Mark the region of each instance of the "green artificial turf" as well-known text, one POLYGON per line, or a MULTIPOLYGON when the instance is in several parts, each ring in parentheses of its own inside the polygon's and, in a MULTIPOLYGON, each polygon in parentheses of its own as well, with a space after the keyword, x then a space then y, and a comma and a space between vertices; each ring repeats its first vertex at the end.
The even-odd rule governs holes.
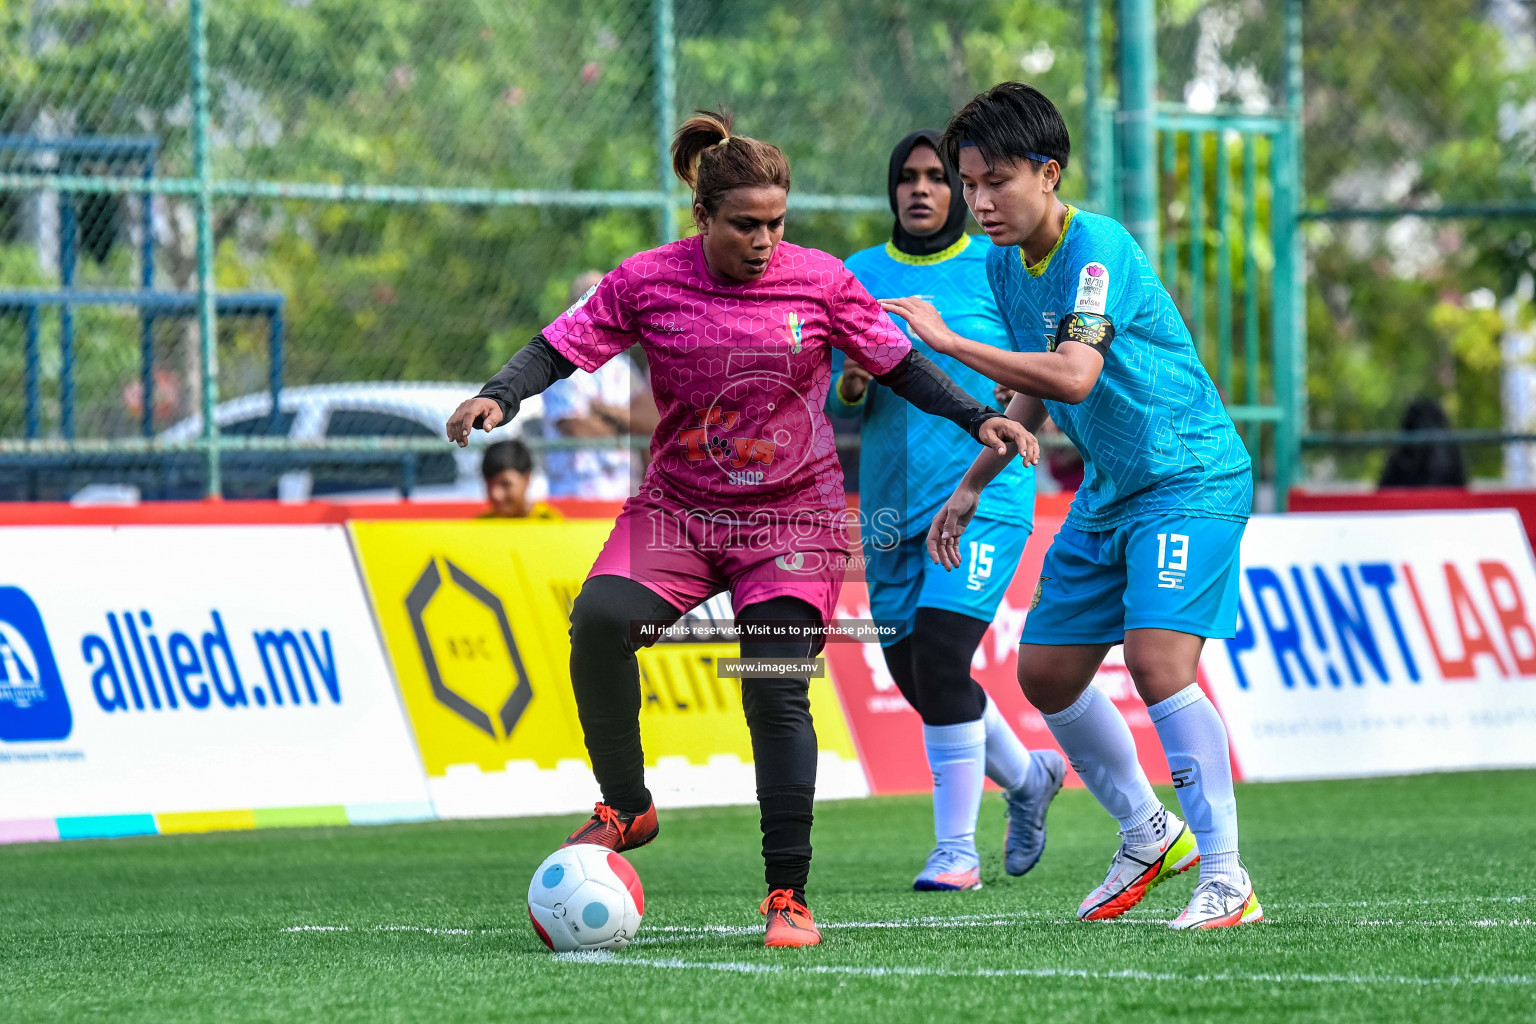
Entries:
POLYGON ((1041 864, 1023 880, 1002 873, 1002 800, 989 794, 981 812, 985 889, 963 894, 914 894, 909 882, 929 849, 931 821, 925 798, 884 798, 820 806, 810 900, 826 935, 816 950, 763 950, 756 904, 763 894, 754 808, 664 812, 660 840, 631 855, 648 892, 640 942, 599 962, 561 961, 543 950, 526 922, 527 879, 577 819, 529 819, 285 830, 0 847, 0 1020, 626 1020, 1049 1021, 1536 1020, 1536 772, 1507 772, 1239 787, 1244 855, 1267 913, 1265 924, 1206 933, 1174 933, 1159 925, 1183 907, 1194 873, 1169 881, 1122 922, 1085 925, 1073 919, 1080 898, 1101 879, 1115 839, 1112 823, 1082 790, 1064 792, 1051 811, 1049 844, 1041 864))

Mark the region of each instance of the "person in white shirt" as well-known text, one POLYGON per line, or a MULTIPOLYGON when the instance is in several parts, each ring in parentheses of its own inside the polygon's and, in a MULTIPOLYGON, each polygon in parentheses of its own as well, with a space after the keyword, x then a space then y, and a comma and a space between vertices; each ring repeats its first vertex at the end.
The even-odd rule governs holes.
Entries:
MULTIPOLYGON (((626 357, 608 361, 594 373, 579 370, 544 391, 543 437, 550 439, 577 437, 608 437, 633 433, 647 435, 655 428, 655 407, 644 372, 626 357)), ((543 466, 550 496, 620 501, 630 496, 637 469, 643 469, 645 455, 623 448, 595 449, 572 451, 551 450, 544 453, 543 466)), ((578 276, 572 284, 572 302, 580 302, 604 275, 590 270, 578 276)))

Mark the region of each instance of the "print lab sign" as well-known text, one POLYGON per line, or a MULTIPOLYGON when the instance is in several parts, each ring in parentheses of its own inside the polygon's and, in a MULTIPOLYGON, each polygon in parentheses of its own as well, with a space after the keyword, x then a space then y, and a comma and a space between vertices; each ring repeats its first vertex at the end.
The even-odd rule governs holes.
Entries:
POLYGON ((1536 570, 1520 521, 1511 511, 1263 516, 1251 520, 1243 542, 1239 621, 1235 639, 1208 644, 1203 662, 1232 737, 1234 754, 1248 779, 1335 777, 1478 767, 1536 765, 1536 570))

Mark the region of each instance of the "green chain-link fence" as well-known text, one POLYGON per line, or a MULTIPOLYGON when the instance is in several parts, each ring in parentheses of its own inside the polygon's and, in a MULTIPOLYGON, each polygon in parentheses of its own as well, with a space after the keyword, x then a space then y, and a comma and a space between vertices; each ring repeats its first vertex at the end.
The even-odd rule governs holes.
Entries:
POLYGON ((1304 438, 1313 480, 1375 480, 1389 446, 1407 439, 1397 431, 1407 406, 1420 394, 1440 401, 1462 440, 1480 442, 1463 450, 1471 473, 1529 486, 1536 483, 1521 447, 1507 442, 1532 433, 1529 387, 1529 343, 1536 250, 1536 19, 1527 0, 1422 0, 1409 3, 1309 2, 1306 6, 1305 158, 1307 201, 1303 214, 1308 258, 1309 432, 1304 438))
MULTIPOLYGON (((690 228, 685 200, 662 155, 673 123, 694 106, 730 105, 743 131, 780 143, 794 164, 790 239, 842 255, 886 237, 884 166, 890 142, 918 125, 937 125, 974 92, 1006 77, 1032 80, 1060 102, 1078 144, 1064 193, 1114 213, 1124 192, 1118 29, 1129 0, 838 0, 623 0, 543 2, 269 0, 62 1, 0 7, 0 373, 14 386, 0 391, 0 497, 65 497, 89 482, 130 482, 148 496, 202 494, 219 466, 230 494, 271 493, 293 469, 392 488, 440 473, 420 461, 442 451, 435 437, 353 416, 343 434, 270 415, 273 388, 436 381, 472 388, 566 305, 571 280, 690 228), (198 439, 204 405, 246 397, 249 413, 198 439), (217 326, 216 371, 206 382, 201 317, 217 326)), ((1246 424, 1269 477, 1297 443, 1313 444, 1313 474, 1370 475, 1380 455, 1352 453, 1337 432, 1390 427, 1414 390, 1442 394, 1460 425, 1499 428, 1500 347, 1531 262, 1532 136, 1529 5, 1518 1, 1164 0, 1154 8, 1161 134, 1154 143, 1165 273, 1232 405, 1272 410, 1246 424), (1295 204, 1304 219, 1307 361, 1300 364, 1302 326, 1275 319, 1279 236, 1295 204), (1304 177, 1289 204, 1274 143, 1301 85, 1304 177), (1504 218, 1400 218, 1400 209, 1494 203, 1504 218), (1305 366, 1312 434, 1294 422, 1303 396, 1275 369, 1305 366), (1304 59, 1295 77, 1287 65, 1287 34, 1304 25, 1304 59)))
POLYGON ((566 305, 570 280, 688 229, 687 201, 663 161, 675 118, 696 106, 729 105, 743 130, 783 145, 795 167, 791 239, 844 254, 885 237, 884 164, 890 143, 916 125, 936 124, 981 86, 1026 73, 1062 100, 1075 129, 1083 123, 1083 37, 1078 0, 1009 3, 522 2, 518 4, 232 0, 135 4, 66 1, 6 9, 7 83, 0 94, 1 219, 0 358, 17 387, 0 397, 6 496, 62 497, 87 481, 126 480, 149 494, 195 494, 242 447, 264 447, 273 472, 347 451, 352 461, 372 459, 381 484, 399 485, 406 451, 434 452, 434 438, 315 438, 298 446, 279 416, 197 441, 184 426, 212 401, 325 383, 443 381, 472 388, 566 305), (217 374, 202 380, 199 284, 216 294, 217 374))

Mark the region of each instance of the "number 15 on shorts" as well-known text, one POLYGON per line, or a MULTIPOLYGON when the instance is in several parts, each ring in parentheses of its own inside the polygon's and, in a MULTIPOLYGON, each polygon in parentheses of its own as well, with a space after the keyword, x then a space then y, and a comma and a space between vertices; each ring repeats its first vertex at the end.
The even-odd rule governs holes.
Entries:
POLYGON ((1184 581, 1188 566, 1189 536, 1181 534, 1158 533, 1158 547, 1159 589, 1184 589, 1184 581))

